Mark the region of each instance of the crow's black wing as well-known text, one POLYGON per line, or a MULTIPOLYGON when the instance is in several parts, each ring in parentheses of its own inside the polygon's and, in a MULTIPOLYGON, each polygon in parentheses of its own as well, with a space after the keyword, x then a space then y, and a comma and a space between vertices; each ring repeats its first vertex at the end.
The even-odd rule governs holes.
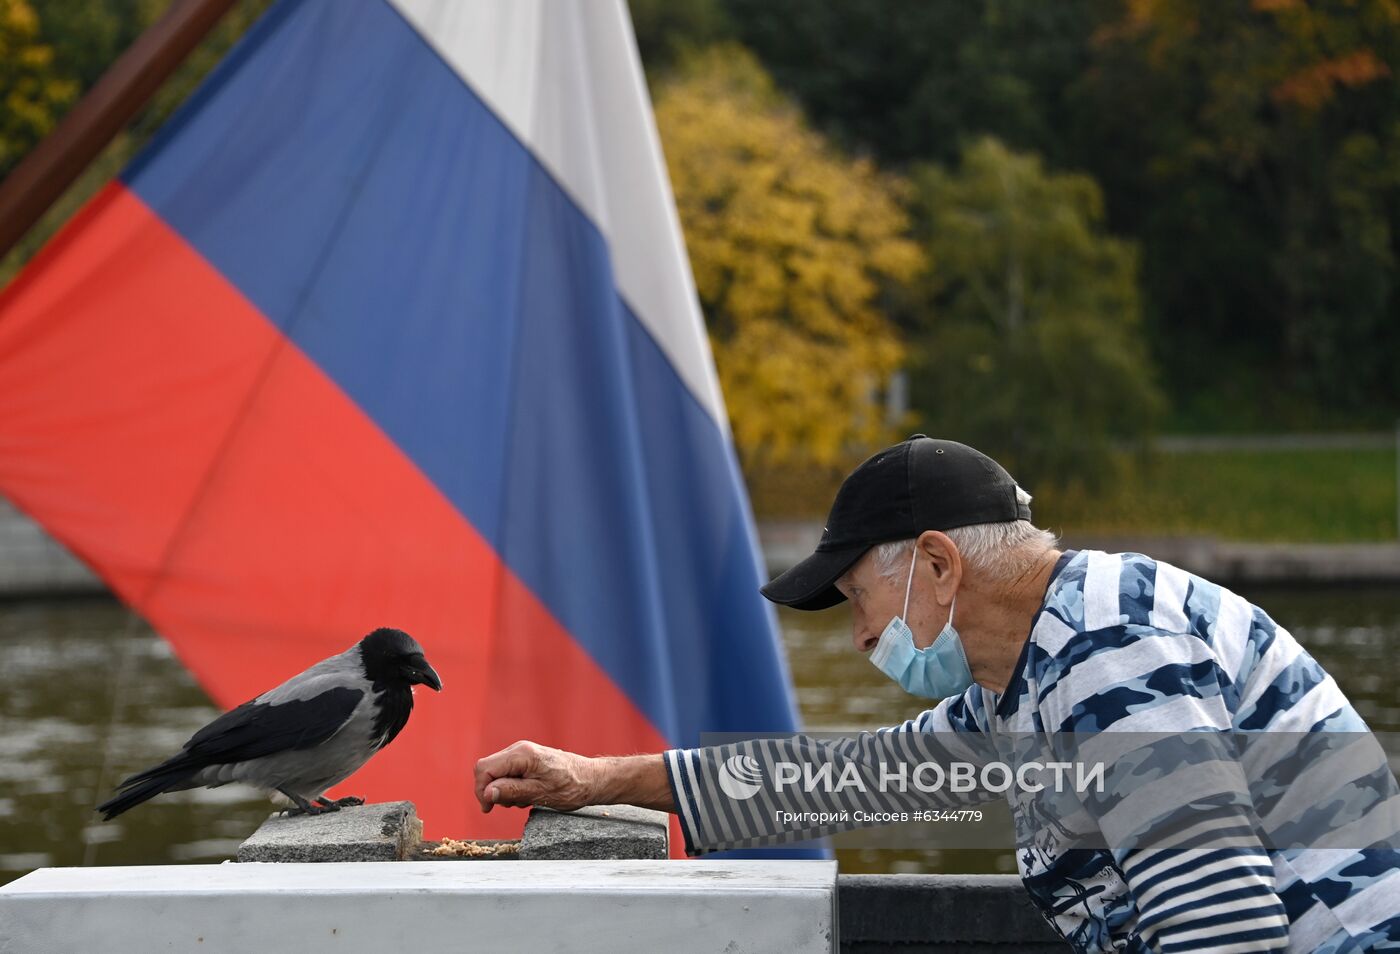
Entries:
POLYGON ((275 703, 248 702, 222 715, 193 735, 178 758, 205 765, 241 762, 290 750, 302 750, 324 743, 343 726, 364 696, 363 690, 339 686, 306 699, 275 703))

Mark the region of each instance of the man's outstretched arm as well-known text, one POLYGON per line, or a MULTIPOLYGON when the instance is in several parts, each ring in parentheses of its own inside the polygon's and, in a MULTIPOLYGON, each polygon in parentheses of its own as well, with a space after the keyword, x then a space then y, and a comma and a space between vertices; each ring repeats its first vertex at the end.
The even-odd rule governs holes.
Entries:
POLYGON ((568 812, 587 805, 624 804, 670 812, 676 811, 663 756, 659 754, 591 758, 522 740, 477 762, 475 770, 475 793, 484 813, 496 806, 523 807, 536 805, 568 812))
POLYGON ((956 808, 977 804, 999 797, 989 790, 884 791, 880 781, 886 768, 926 762, 983 764, 988 756, 987 741, 973 713, 960 706, 959 722, 950 721, 947 702, 897 727, 827 741, 801 735, 782 738, 764 738, 693 749, 673 749, 661 754, 591 758, 529 742, 519 742, 476 763, 475 792, 484 812, 498 805, 521 807, 536 805, 566 811, 597 804, 627 804, 677 813, 688 854, 783 843, 886 822, 861 814, 877 800, 881 809, 956 808), (859 775, 863 783, 848 792, 844 783, 829 790, 779 784, 779 766, 801 765, 830 779, 859 775), (727 766, 735 762, 762 781, 735 789, 727 766))

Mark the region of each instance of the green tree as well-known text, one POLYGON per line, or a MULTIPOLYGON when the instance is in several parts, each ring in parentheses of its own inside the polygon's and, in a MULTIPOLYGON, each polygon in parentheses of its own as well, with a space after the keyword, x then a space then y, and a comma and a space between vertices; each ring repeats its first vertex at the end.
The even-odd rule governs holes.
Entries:
POLYGON ((1082 161, 1111 195, 1111 221, 1141 237, 1151 333, 1190 425, 1230 416, 1247 426, 1317 427, 1343 422, 1386 423, 1400 407, 1396 229, 1400 227, 1400 4, 1393 0, 1122 0, 1112 5, 1092 38, 1090 67, 1070 91, 1082 161))
POLYGON ((41 0, 43 39, 53 47, 56 67, 77 81, 82 89, 88 89, 130 44, 163 13, 171 0, 41 0))
POLYGON ((77 83, 58 72, 54 66, 54 50, 40 39, 40 21, 33 8, 24 0, 0 0, 0 106, 0 178, 7 174, 32 147, 51 130, 64 109, 77 93, 77 83))
POLYGON ((734 25, 721 0, 628 0, 633 27, 644 68, 652 81, 668 72, 684 55, 717 43, 733 39, 734 25))
POLYGON ((1095 482, 1110 464, 1112 442, 1143 438, 1163 406, 1140 331, 1136 248, 1103 232, 1103 196, 1092 179, 1082 174, 1048 174, 1037 155, 1015 153, 995 139, 985 138, 967 146, 955 171, 928 164, 914 172, 917 214, 929 264, 924 283, 925 314, 935 316, 921 335, 911 385, 914 402, 934 433, 969 442, 1001 460, 1027 485, 1095 482))
POLYGON ((807 126, 798 110, 778 94, 755 58, 737 46, 722 46, 690 56, 658 92, 655 111, 700 298, 703 306, 738 448, 748 467, 799 460, 828 464, 887 440, 892 432, 880 399, 881 389, 904 358, 899 335, 883 308, 882 293, 892 284, 912 278, 923 265, 919 248, 908 236, 909 221, 898 199, 902 183, 878 172, 869 161, 847 159, 807 126))
POLYGON ((848 147, 873 150, 883 161, 956 161, 963 143, 984 133, 997 136, 1014 147, 1039 152, 1060 164, 1067 142, 1061 132, 1070 124, 1062 91, 1082 72, 1088 57, 1087 40, 1094 27, 1094 0, 841 0, 835 3, 806 0, 725 0, 738 38, 755 51, 783 88, 793 92, 818 126, 848 147))

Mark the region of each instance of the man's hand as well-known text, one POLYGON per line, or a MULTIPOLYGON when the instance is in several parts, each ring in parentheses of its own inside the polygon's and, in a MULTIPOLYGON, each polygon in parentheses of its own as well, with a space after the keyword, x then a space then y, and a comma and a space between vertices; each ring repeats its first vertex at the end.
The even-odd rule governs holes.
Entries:
POLYGON ((593 760, 575 754, 525 741, 519 741, 503 750, 478 761, 475 770, 475 792, 484 812, 490 812, 495 805, 518 807, 537 805, 567 812, 594 803, 592 799, 595 772, 590 764, 593 760))
POLYGON ((526 741, 520 741, 477 762, 475 769, 475 793, 483 812, 490 812, 495 805, 523 807, 536 805, 562 811, 598 804, 628 804, 665 811, 675 811, 663 758, 660 754, 612 758, 590 758, 526 741))

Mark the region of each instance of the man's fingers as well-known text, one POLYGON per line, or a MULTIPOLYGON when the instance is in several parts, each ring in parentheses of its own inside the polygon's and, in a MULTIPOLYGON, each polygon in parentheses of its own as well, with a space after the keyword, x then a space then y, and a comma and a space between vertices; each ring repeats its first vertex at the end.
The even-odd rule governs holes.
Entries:
POLYGON ((536 749, 513 746, 478 760, 476 767, 476 774, 479 779, 485 775, 491 777, 500 777, 504 775, 514 775, 528 769, 536 760, 536 749))
POLYGON ((479 760, 475 769, 475 778, 478 791, 494 778, 522 776, 527 774, 534 768, 536 760, 532 751, 507 749, 479 760))
POLYGON ((536 804, 546 793, 546 787, 537 779, 499 778, 488 784, 485 794, 489 804, 513 807, 525 807, 536 804))
POLYGON ((499 793, 492 787, 492 783, 502 779, 517 779, 529 777, 538 767, 537 749, 533 744, 518 742, 508 748, 480 759, 475 766, 475 794, 484 812, 489 812, 494 804, 507 804, 499 800, 499 793))

